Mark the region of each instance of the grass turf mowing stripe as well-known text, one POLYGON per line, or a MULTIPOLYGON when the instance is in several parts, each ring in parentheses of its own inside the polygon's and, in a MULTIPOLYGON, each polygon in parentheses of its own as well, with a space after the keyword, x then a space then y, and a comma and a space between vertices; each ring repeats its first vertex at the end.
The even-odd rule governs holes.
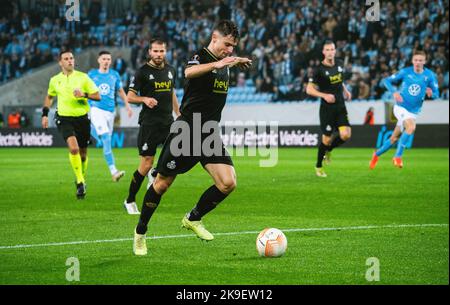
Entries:
MULTIPOLYGON (((310 228, 302 228, 280 229, 284 232, 295 232, 318 231, 340 231, 359 230, 382 229, 416 228, 433 227, 448 227, 448 224, 401 224, 397 225, 393 224, 394 225, 376 225, 358 226, 336 227, 310 228)), ((63 242, 39 244, 4 246, 0 246, 0 250, 42 247, 59 246, 102 243, 109 243, 129 241, 133 241, 133 238, 120 238, 118 239, 101 240, 81 241, 63 242)), ((180 235, 168 235, 147 237, 147 239, 159 239, 182 238, 193 237, 196 235, 190 234, 182 234, 180 235)), ((241 231, 239 232, 234 232, 214 233, 214 235, 219 236, 241 235, 248 234, 257 234, 261 231, 241 231)))

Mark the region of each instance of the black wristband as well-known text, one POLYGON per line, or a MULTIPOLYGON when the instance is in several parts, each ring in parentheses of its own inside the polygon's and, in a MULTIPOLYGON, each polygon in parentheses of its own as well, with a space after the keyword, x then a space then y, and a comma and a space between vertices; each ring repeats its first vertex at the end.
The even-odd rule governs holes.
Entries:
POLYGON ((42 112, 42 117, 48 117, 49 109, 48 107, 43 107, 42 112))
POLYGON ((84 93, 84 98, 88 98, 89 96, 89 94, 88 93, 84 93))

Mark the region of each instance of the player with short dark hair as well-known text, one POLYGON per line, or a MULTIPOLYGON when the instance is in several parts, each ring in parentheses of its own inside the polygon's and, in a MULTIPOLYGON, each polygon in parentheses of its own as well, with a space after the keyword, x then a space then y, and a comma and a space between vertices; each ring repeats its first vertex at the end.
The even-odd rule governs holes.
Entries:
POLYGON ((93 81, 89 78, 87 74, 75 70, 75 60, 72 52, 64 50, 58 56, 60 65, 62 72, 51 78, 49 84, 48 92, 44 102, 44 106, 42 112, 42 124, 43 128, 48 128, 48 114, 54 98, 57 97, 57 111, 55 115, 55 121, 58 128, 68 146, 70 152, 69 157, 70 162, 76 177, 76 186, 77 190, 76 195, 78 199, 83 199, 86 193, 85 180, 85 175, 87 168, 87 148, 90 138, 90 121, 88 117, 89 108, 88 99, 96 101, 100 101, 101 98, 98 89, 93 81))
POLYGON ((164 145, 157 166, 158 175, 145 195, 139 222, 135 230, 133 250, 136 255, 147 255, 146 238, 147 226, 163 195, 174 181, 177 175, 187 172, 199 162, 214 180, 214 185, 208 188, 201 196, 197 204, 182 220, 182 226, 193 231, 202 240, 210 241, 215 237, 205 229, 201 219, 227 197, 236 188, 236 176, 232 161, 220 138, 219 122, 221 118, 221 113, 225 105, 229 82, 229 68, 236 65, 246 69, 252 64, 250 59, 231 56, 239 40, 239 32, 237 26, 231 21, 223 20, 215 27, 208 47, 200 50, 188 61, 184 74, 186 79, 185 90, 180 111, 181 115, 172 126, 171 132, 164 145), (198 135, 198 126, 203 132, 198 135))
POLYGON ((340 60, 335 60, 336 50, 334 42, 330 41, 326 41, 323 46, 323 51, 324 59, 314 71, 313 77, 309 79, 307 87, 307 94, 312 96, 321 98, 320 113, 320 122, 322 133, 322 140, 319 146, 317 162, 315 170, 318 177, 328 177, 323 168, 323 159, 330 161, 330 154, 333 149, 341 145, 350 139, 351 135, 351 126, 348 119, 348 114, 345 104, 345 100, 351 101, 351 94, 345 86, 343 77, 344 73, 344 63, 340 60))
POLYGON ((158 145, 163 144, 170 131, 170 127, 174 120, 172 112, 175 112, 176 116, 180 116, 178 102, 174 89, 176 74, 176 69, 166 62, 167 43, 160 39, 154 39, 150 41, 149 55, 150 60, 138 70, 132 79, 129 87, 128 98, 130 103, 142 104, 142 109, 139 116, 138 150, 141 157, 140 163, 138 168, 134 173, 130 184, 128 196, 124 203, 124 207, 129 214, 140 214, 136 205, 136 196, 147 174, 150 183, 153 179, 151 168, 152 169, 157 148, 158 145))
POLYGON ((132 111, 127 99, 120 76, 118 72, 110 68, 112 61, 112 54, 107 50, 99 52, 97 61, 99 65, 99 69, 93 69, 87 73, 99 89, 101 97, 101 102, 96 102, 88 101, 91 107, 90 114, 91 123, 93 128, 91 128, 92 134, 97 140, 102 142, 104 157, 109 169, 113 181, 118 182, 124 176, 125 172, 116 168, 114 156, 112 150, 112 137, 114 124, 117 92, 123 101, 127 110, 129 118, 132 116, 132 111))
POLYGON ((383 143, 383 144, 373 155, 368 168, 374 169, 380 156, 387 151, 398 141, 399 141, 393 161, 394 167, 403 168, 403 162, 402 158, 405 147, 411 141, 416 128, 416 119, 421 110, 425 97, 434 98, 439 98, 438 84, 436 75, 430 70, 424 67, 426 63, 426 53, 422 50, 415 50, 413 53, 412 62, 413 66, 407 67, 402 69, 393 75, 383 80, 384 85, 392 94, 396 103, 393 110, 394 114, 397 119, 397 124, 391 137, 383 143), (401 82, 401 86, 399 90, 395 89, 393 84, 401 82))

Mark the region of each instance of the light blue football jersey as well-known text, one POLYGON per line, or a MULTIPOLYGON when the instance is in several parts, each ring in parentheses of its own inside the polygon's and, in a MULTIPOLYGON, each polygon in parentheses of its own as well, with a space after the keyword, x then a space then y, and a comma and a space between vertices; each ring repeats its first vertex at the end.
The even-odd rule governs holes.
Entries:
POLYGON ((432 98, 438 98, 439 96, 438 83, 435 74, 430 70, 425 68, 423 72, 419 74, 414 71, 414 67, 410 66, 401 70, 395 74, 384 79, 383 82, 385 86, 392 94, 397 91, 394 87, 393 84, 401 83, 401 87, 398 90, 404 101, 400 103, 397 102, 397 105, 404 108, 410 112, 416 114, 420 113, 426 93, 426 88, 431 88, 433 92, 432 98))
POLYGON ((116 92, 123 87, 122 81, 118 72, 112 69, 110 69, 108 73, 101 73, 98 69, 94 69, 88 72, 89 77, 93 80, 99 89, 99 92, 101 96, 101 101, 98 102, 89 100, 90 107, 96 107, 106 111, 115 112, 115 104, 116 92))

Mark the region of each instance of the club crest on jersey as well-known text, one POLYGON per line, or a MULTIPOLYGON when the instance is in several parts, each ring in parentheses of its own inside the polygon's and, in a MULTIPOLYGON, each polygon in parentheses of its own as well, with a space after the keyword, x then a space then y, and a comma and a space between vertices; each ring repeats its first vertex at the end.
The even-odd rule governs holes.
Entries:
POLYGON ((169 162, 167 164, 167 168, 171 169, 172 170, 176 168, 176 162, 174 161, 169 162))
POLYGON ((100 84, 98 88, 99 88, 99 91, 101 95, 108 95, 110 92, 110 86, 108 84, 104 83, 103 83, 101 84, 100 84))
POLYGON ((326 76, 329 76, 331 74, 327 71, 325 72, 326 76))
POLYGON ((414 96, 418 96, 420 94, 421 90, 420 86, 416 84, 413 84, 409 86, 408 91, 410 94, 410 95, 414 96))

